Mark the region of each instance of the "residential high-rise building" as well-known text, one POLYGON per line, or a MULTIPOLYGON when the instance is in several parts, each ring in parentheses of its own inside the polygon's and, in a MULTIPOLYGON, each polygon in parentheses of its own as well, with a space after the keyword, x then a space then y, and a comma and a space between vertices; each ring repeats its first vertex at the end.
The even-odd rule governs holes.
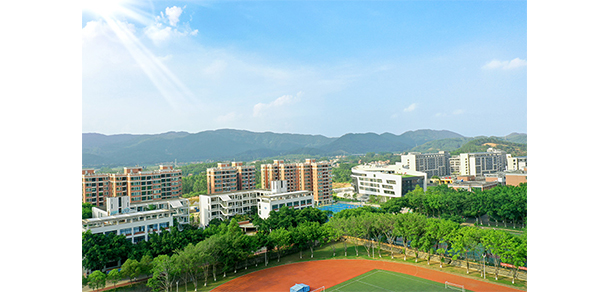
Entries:
POLYGON ((82 169, 82 203, 89 203, 95 206, 103 206, 105 202, 105 198, 109 196, 109 183, 108 185, 109 178, 108 174, 102 173, 96 173, 94 169, 82 169))
POLYGON ((505 151, 489 148, 487 152, 467 153, 462 153, 459 155, 460 167, 460 175, 467 175, 482 176, 486 174, 507 170, 506 169, 507 156, 505 151))
POLYGON ((437 153, 427 153, 411 152, 406 155, 401 155, 401 163, 408 169, 416 171, 425 172, 429 178, 433 176, 445 176, 451 174, 451 169, 449 161, 451 157, 449 153, 445 151, 440 151, 437 153))
POLYGON ((306 159, 304 163, 286 163, 282 160, 274 160, 273 164, 265 164, 261 165, 261 185, 263 189, 271 189, 271 181, 284 180, 287 182, 287 192, 306 190, 313 192, 315 204, 329 204, 332 200, 332 184, 331 177, 332 167, 330 162, 316 162, 315 159, 306 159))
POLYGON ((245 190, 254 189, 256 185, 255 176, 255 165, 245 165, 241 162, 232 162, 231 164, 227 163, 218 163, 216 168, 210 168, 206 169, 208 193, 212 194, 214 193, 231 192, 239 190, 245 190))
POLYGON ((122 173, 107 173, 97 174, 94 170, 88 169, 83 170, 83 202, 87 202, 97 206, 104 206, 104 197, 115 197, 128 196, 131 203, 150 202, 167 199, 178 198, 182 195, 182 170, 175 170, 172 166, 160 165, 158 170, 148 171, 143 171, 143 167, 125 167, 122 173))

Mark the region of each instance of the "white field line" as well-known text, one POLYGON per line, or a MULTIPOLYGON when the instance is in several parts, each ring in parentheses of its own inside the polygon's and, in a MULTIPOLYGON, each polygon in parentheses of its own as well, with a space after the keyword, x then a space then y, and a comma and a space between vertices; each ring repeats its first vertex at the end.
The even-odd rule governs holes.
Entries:
MULTIPOLYGON (((337 291, 341 291, 340 288, 343 288, 347 286, 353 284, 351 283, 347 283, 337 288, 332 287, 332 289, 337 291)), ((382 270, 378 270, 370 274, 363 277, 361 278, 363 279, 375 274, 381 271, 382 270)), ((348 281, 352 280, 351 278, 350 280, 346 280, 348 281)))
MULTIPOLYGON (((423 280, 421 280, 421 278, 413 276, 417 279, 413 279, 402 275, 397 275, 384 270, 379 270, 379 272, 384 272, 391 275, 403 278, 411 281, 415 281, 419 282, 423 284, 428 284, 430 283, 423 280)), ((427 281, 429 281, 428 279, 427 281)), ((432 282, 434 282, 433 280, 432 282)), ((437 283, 436 281, 435 283, 437 283)))
POLYGON ((394 290, 389 290, 375 285, 365 282, 358 280, 355 281, 358 282, 368 285, 375 287, 379 289, 381 289, 387 291, 392 291, 394 290))

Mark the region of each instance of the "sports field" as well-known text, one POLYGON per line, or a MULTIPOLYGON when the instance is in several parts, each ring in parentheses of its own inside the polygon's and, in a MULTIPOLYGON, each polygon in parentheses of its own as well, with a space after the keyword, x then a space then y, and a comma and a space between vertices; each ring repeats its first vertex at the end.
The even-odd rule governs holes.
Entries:
MULTIPOLYGON (((522 292, 521 290, 475 279, 402 263, 376 260, 364 260, 336 259, 334 260, 324 260, 301 262, 277 266, 247 274, 227 282, 212 290, 216 292, 231 291, 286 291, 297 283, 303 283, 309 285, 313 291, 324 286, 329 291, 457 291, 444 288, 445 281, 462 285, 468 291, 522 292), (347 285, 353 280, 375 270, 383 270, 383 273, 392 273, 410 278, 393 277, 393 281, 375 280, 364 289, 347 285), (411 289, 414 285, 429 282, 436 282, 438 286, 430 286, 429 290, 418 288, 411 289), (408 286, 403 286, 398 289, 395 287, 402 284, 390 284, 395 280, 408 286), (372 285, 383 287, 377 283, 390 286, 376 290, 372 285), (406 285, 402 279, 411 279, 406 285)), ((384 277, 382 273, 378 273, 373 277, 384 277)), ((368 285, 361 282, 356 282, 362 285, 368 285)))
POLYGON ((376 269, 329 288, 325 291, 332 292, 378 291, 445 291, 445 286, 444 284, 400 273, 376 269))

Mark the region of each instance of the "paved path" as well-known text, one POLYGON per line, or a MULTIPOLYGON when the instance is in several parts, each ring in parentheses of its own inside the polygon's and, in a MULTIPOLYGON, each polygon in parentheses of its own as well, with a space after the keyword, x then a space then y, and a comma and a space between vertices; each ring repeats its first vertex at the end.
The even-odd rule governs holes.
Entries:
POLYGON ((402 273, 442 283, 446 281, 462 285, 468 290, 475 291, 524 292, 521 290, 465 277, 408 264, 373 260, 360 260, 339 259, 335 260, 322 260, 297 263, 274 267, 251 273, 232 280, 214 289, 215 292, 228 291, 287 291, 297 283, 306 283, 313 290, 323 286, 329 288, 359 275, 375 269, 380 269, 402 273))

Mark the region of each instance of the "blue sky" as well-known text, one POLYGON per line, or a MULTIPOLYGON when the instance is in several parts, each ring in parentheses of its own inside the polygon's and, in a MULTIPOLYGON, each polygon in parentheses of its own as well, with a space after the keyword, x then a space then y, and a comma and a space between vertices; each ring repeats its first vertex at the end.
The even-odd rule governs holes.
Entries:
POLYGON ((148 134, 175 131, 197 132, 225 128, 286 133, 320 134, 334 138, 347 133, 400 133, 420 129, 451 130, 466 136, 489 135, 502 136, 514 132, 527 133, 527 1, 150 1, 124 0, 111 9, 92 5, 82 12, 82 102, 82 132, 148 134))

